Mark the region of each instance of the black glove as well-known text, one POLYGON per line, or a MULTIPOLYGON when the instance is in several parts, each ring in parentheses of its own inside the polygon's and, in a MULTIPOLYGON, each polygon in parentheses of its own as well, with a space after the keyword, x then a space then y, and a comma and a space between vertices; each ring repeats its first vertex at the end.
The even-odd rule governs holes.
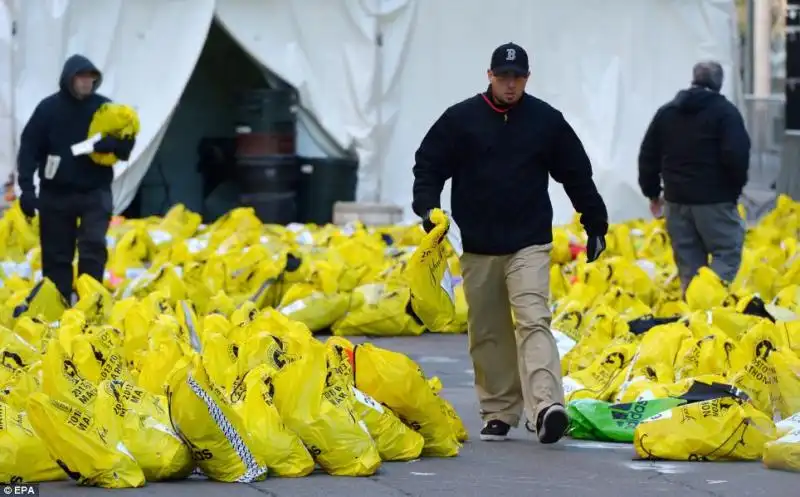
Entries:
POLYGON ((120 140, 112 136, 106 136, 94 144, 93 147, 94 152, 103 153, 115 153, 120 145, 120 140))
MULTIPOLYGON (((426 233, 430 233, 435 227, 437 225, 431 221, 430 217, 433 210, 429 210, 426 215, 423 219, 422 227, 426 233)), ((446 234, 449 230, 449 226, 448 229, 444 231, 446 234)))
POLYGON ((587 262, 593 262, 598 259, 601 254, 605 251, 606 245, 605 236, 589 236, 588 238, 586 250, 587 258, 587 262))
POLYGON ((20 207, 23 213, 26 217, 31 218, 35 217, 38 206, 38 200, 34 192, 22 192, 19 201, 20 207))

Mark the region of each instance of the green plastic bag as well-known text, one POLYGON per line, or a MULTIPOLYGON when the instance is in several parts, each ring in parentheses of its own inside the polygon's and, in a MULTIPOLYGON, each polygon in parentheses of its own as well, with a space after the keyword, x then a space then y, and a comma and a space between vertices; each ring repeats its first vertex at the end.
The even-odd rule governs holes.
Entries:
POLYGON ((686 399, 676 398, 665 398, 621 404, 613 404, 603 401, 588 399, 582 399, 573 401, 568 404, 567 411, 570 421, 569 435, 573 438, 578 439, 611 442, 618 442, 633 443, 635 429, 641 421, 662 412, 687 403, 686 399))

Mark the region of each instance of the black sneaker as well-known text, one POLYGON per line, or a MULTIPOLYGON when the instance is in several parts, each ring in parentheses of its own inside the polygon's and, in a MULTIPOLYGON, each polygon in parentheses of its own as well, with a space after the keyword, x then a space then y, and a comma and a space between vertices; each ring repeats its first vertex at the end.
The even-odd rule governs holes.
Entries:
POLYGON ((508 432, 510 431, 510 425, 504 422, 497 420, 488 420, 485 424, 480 433, 480 439, 484 441, 503 441, 507 439, 508 432))
POLYGON ((540 411, 537 419, 536 428, 536 432, 540 442, 544 444, 552 444, 557 442, 565 435, 568 428, 568 418, 564 407, 559 404, 554 404, 540 411))

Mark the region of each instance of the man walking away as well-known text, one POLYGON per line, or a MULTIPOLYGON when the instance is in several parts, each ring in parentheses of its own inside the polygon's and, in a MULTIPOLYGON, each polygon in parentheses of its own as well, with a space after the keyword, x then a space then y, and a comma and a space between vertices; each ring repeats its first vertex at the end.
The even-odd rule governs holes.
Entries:
MULTIPOLYGON (((110 100, 96 92, 102 81, 102 74, 90 60, 80 55, 73 55, 65 62, 60 78, 60 90, 42 100, 37 106, 22 132, 18 159, 19 185, 21 190, 20 205, 26 216, 33 217, 39 210, 42 267, 44 276, 52 280, 69 304, 72 297, 73 279, 73 261, 77 242, 79 255, 78 272, 89 275, 102 282, 107 259, 106 234, 110 221, 113 207, 111 185, 114 176, 113 168, 94 163, 88 155, 73 155, 72 146, 87 140, 89 126, 97 108, 110 100), (33 178, 37 169, 40 177, 39 195, 37 199, 33 178)), ((124 140, 108 136, 94 144, 93 151, 104 153, 115 153, 118 158, 127 160, 134 145, 134 139, 124 140)))
POLYGON ((413 210, 424 219, 423 226, 430 230, 429 211, 440 206, 440 198, 445 182, 452 177, 452 207, 454 220, 460 227, 464 252, 461 263, 469 312, 469 346, 475 373, 475 386, 485 424, 480 434, 482 440, 504 440, 512 426, 517 427, 525 407, 541 443, 554 443, 564 435, 568 422, 564 406, 559 353, 550 330, 549 277, 553 211, 548 192, 549 176, 562 183, 588 235, 588 259, 594 261, 604 249, 607 229, 607 210, 593 182, 591 164, 577 135, 559 111, 524 91, 530 74, 527 52, 511 42, 497 48, 492 55, 487 90, 448 108, 427 133, 415 155, 413 195, 413 210), (517 320, 515 331, 511 311, 517 320))
POLYGON ((657 111, 644 136, 639 155, 639 181, 642 192, 651 201, 651 210, 656 217, 663 209, 683 292, 702 266, 707 266, 711 256, 710 268, 725 282, 732 283, 740 267, 745 225, 738 212, 737 203, 747 181, 750 155, 750 140, 741 115, 737 108, 720 93, 723 81, 723 70, 719 62, 699 62, 694 67, 691 87, 679 92, 676 97, 657 111))

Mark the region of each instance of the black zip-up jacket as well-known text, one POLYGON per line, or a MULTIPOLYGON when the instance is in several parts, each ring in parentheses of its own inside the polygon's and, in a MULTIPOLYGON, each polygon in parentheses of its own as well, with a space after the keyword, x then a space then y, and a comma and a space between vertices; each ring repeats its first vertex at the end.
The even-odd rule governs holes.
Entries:
MULTIPOLYGON (((82 100, 75 97, 71 88, 74 76, 82 72, 95 72, 98 76, 95 85, 95 92, 102 81, 102 74, 90 60, 80 55, 73 55, 65 62, 60 78, 60 90, 42 100, 37 106, 22 132, 18 157, 18 181, 22 192, 34 192, 33 176, 38 168, 41 190, 84 191, 110 187, 114 176, 113 168, 97 164, 88 155, 72 156, 71 146, 87 140, 89 127, 95 113, 102 104, 111 101, 106 97, 94 92, 82 100), (48 156, 56 156, 60 158, 57 170, 52 178, 47 178, 46 164, 48 156)), ((121 160, 127 160, 134 145, 134 140, 119 140, 113 150, 121 160)), ((104 145, 114 140, 109 136, 104 145)), ((101 151, 96 144, 95 150, 101 151)))
POLYGON ((440 207, 440 198, 445 182, 452 178, 452 215, 461 231, 464 252, 486 255, 509 255, 529 246, 551 243, 553 210, 548 192, 549 176, 562 184, 574 207, 581 215, 581 221, 588 235, 605 235, 608 228, 606 207, 594 184, 591 165, 580 140, 561 113, 545 102, 526 93, 516 105, 504 108, 495 105, 488 92, 467 99, 448 108, 427 133, 415 155, 412 209, 423 218, 429 210, 440 207))
POLYGON ((657 111, 644 136, 639 155, 639 184, 644 195, 651 199, 658 198, 662 192, 662 178, 664 198, 669 202, 688 205, 737 202, 747 182, 750 156, 750 139, 741 115, 737 108, 721 94, 701 87, 695 87, 679 92, 675 98, 657 111))

